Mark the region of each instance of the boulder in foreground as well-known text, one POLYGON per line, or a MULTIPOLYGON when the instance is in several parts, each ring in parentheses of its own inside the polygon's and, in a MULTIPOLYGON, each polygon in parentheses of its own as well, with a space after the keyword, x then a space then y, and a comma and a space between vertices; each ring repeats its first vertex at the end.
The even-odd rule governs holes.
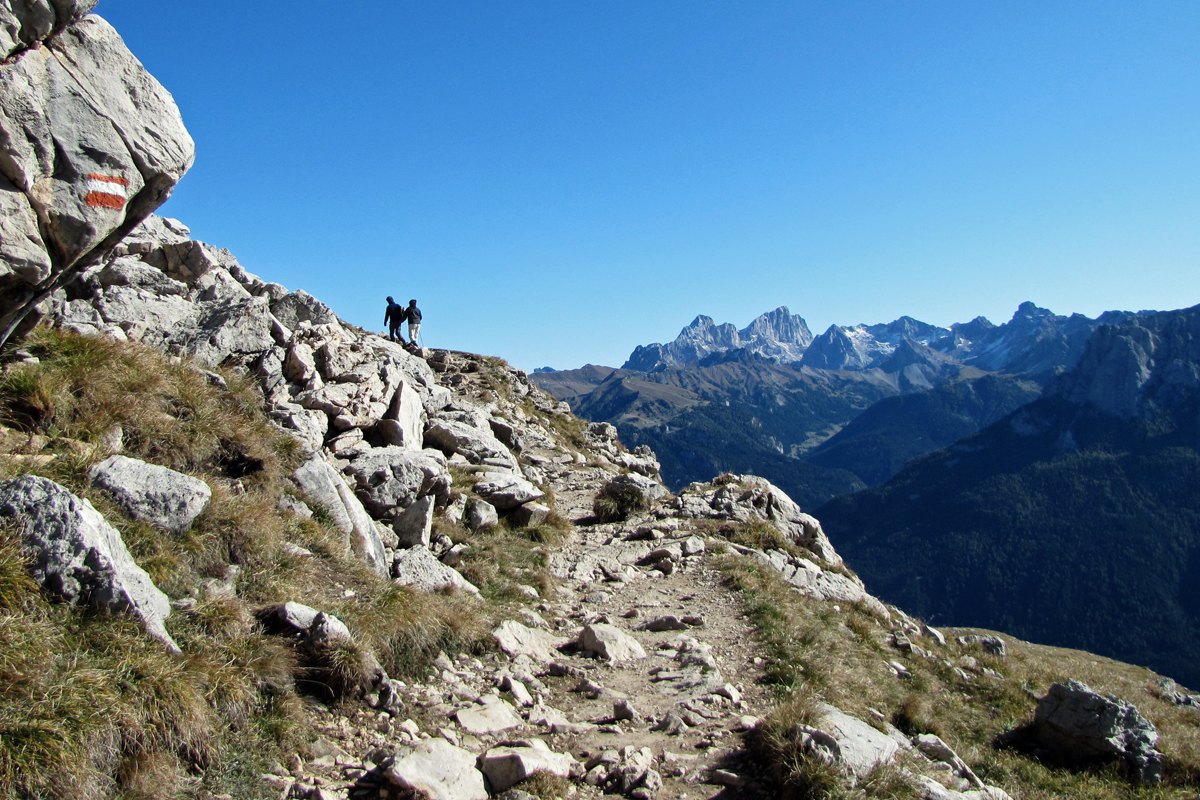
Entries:
POLYGON ((169 600, 132 558, 119 534, 86 499, 81 499, 53 481, 35 476, 23 476, 0 483, 0 517, 15 518, 24 525, 24 543, 35 553, 30 575, 44 588, 70 603, 86 603, 91 607, 115 612, 130 611, 143 620, 147 630, 175 652, 180 650, 164 627, 164 621, 170 614, 169 600))

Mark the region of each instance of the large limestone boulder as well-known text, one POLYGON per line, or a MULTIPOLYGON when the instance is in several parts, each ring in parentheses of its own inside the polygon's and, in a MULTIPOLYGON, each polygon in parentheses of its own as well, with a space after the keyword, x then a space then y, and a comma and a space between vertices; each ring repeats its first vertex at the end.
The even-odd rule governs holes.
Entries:
POLYGON ((295 330, 300 323, 307 321, 315 325, 334 323, 338 321, 337 315, 327 306, 308 293, 302 290, 296 290, 275 301, 271 305, 271 313, 286 327, 290 330, 295 330))
POLYGON ((487 800, 488 794, 486 790, 483 775, 476 767, 476 756, 468 751, 458 748, 439 738, 432 738, 410 747, 401 748, 396 754, 394 762, 382 773, 390 782, 401 789, 411 791, 413 796, 424 796, 434 800, 487 800))
POLYGON ((175 533, 185 532, 208 505, 212 492, 208 485, 203 481, 167 468, 119 455, 114 455, 92 467, 88 474, 91 484, 104 490, 124 509, 134 517, 175 533))
POLYGON ((419 498, 429 496, 439 499, 448 498, 451 479, 445 458, 440 451, 428 449, 415 451, 404 447, 390 446, 370 450, 352 461, 348 469, 355 480, 359 495, 368 509, 377 516, 384 517, 410 506, 419 498))
POLYGON ((0 171, 7 182, 0 186, 6 212, 4 253, 16 259, 0 261, 0 343, 6 340, 35 305, 113 249, 123 236, 161 204, 192 163, 195 149, 171 96, 144 69, 108 23, 96 16, 81 17, 94 2, 10 0, 0 5, 0 46, 9 52, 9 59, 0 65, 0 171), (32 251, 44 246, 45 259, 32 251))
POLYGON ((509 510, 521 505, 544 497, 545 493, 530 482, 512 472, 489 472, 472 490, 498 510, 509 510))
POLYGON ((431 592, 448 587, 479 595, 479 590, 454 569, 442 563, 425 546, 415 546, 398 553, 392 566, 392 573, 396 583, 412 587, 422 591, 431 592))
POLYGON ((382 540, 372 520, 340 474, 320 455, 315 455, 299 467, 294 474, 294 478, 306 497, 328 513, 335 527, 350 538, 364 559, 381 575, 388 574, 387 558, 382 540))
POLYGON ((1162 781, 1162 755, 1155 748, 1159 737, 1154 725, 1143 717, 1131 703, 1112 696, 1103 696, 1077 680, 1051 685, 1046 696, 1040 700, 1035 712, 1034 731, 1039 742, 1069 760, 1083 761, 1114 756, 1124 759, 1142 783, 1154 785, 1162 781))
POLYGON ((439 418, 432 421, 424 433, 425 446, 439 449, 448 457, 458 453, 474 464, 488 464, 513 470, 517 469, 517 462, 508 449, 496 438, 486 420, 478 427, 456 419, 439 418))
POLYGON ((611 624, 599 623, 585 626, 579 636, 577 645, 582 650, 594 653, 598 656, 612 662, 626 661, 643 659, 647 657, 645 650, 635 638, 611 624))
POLYGON ((514 659, 523 655, 542 665, 548 664, 556 659, 560 654, 557 648, 566 642, 547 631, 530 628, 513 620, 505 620, 492 633, 501 649, 514 659))
POLYGON ((494 792, 501 792, 541 771, 547 772, 561 777, 568 777, 576 761, 568 754, 554 753, 541 739, 533 739, 519 744, 492 748, 480 757, 480 765, 494 792))
POLYGON ((150 633, 163 641, 174 653, 180 650, 166 630, 164 622, 170 613, 169 599, 131 557, 119 533, 88 502, 48 479, 30 476, 0 482, 0 516, 14 518, 23 524, 25 545, 35 554, 30 570, 33 578, 46 589, 70 603, 86 602, 93 608, 115 612, 130 611, 141 619, 150 633))
POLYGON ((810 755, 826 763, 840 765, 853 780, 860 780, 866 777, 878 766, 888 763, 903 749, 909 749, 908 743, 898 731, 889 735, 856 718, 846 714, 832 706, 821 704, 819 708, 820 716, 814 726, 795 725, 789 733, 810 755))

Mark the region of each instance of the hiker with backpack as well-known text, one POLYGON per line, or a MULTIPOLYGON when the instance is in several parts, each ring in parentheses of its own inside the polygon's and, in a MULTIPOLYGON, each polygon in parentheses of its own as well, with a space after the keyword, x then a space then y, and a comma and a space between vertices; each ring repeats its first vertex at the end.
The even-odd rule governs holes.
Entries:
POLYGON ((400 327, 405 317, 406 309, 394 301, 389 295, 386 299, 388 304, 385 314, 385 323, 388 327, 388 338, 392 341, 397 341, 404 342, 402 335, 400 333, 400 327))

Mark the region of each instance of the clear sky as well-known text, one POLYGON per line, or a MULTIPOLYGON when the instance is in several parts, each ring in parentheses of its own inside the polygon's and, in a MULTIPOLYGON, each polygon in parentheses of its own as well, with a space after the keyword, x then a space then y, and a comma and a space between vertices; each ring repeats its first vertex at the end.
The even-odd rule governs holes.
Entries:
POLYGON ((189 224, 195 237, 232 250, 252 273, 319 296, 348 321, 379 331, 387 295, 420 301, 426 344, 502 356, 521 368, 621 364, 636 344, 670 340, 699 312, 742 327, 761 312, 786 304, 818 333, 829 325, 884 322, 905 314, 943 326, 982 314, 1000 323, 1025 299, 1062 313, 1177 308, 1200 303, 1200 2, 990 2, 611 0, 607 2, 407 0, 102 0, 97 9, 176 99, 198 147, 197 162, 162 211, 189 224))

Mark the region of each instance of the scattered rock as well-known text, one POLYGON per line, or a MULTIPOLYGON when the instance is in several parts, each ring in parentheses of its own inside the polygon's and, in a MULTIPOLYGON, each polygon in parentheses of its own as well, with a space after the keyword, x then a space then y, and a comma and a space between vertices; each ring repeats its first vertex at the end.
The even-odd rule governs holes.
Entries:
POLYGON ((431 800, 486 800, 488 796, 485 786, 483 774, 476 768, 476 758, 472 753, 454 746, 442 739, 428 739, 410 747, 400 748, 393 762, 382 771, 383 776, 392 784, 400 788, 426 793, 431 800))
POLYGON ((606 624, 585 625, 576 643, 581 650, 591 652, 611 662, 643 659, 647 657, 645 650, 634 638, 612 625, 606 624))
POLYGON ((566 778, 576 762, 569 754, 554 753, 544 742, 538 739, 533 739, 526 742, 509 746, 494 747, 480 757, 481 769, 495 791, 503 791, 539 771, 543 771, 566 778))
POLYGON ((91 483, 107 492, 121 507, 134 517, 175 533, 184 533, 209 504, 212 492, 206 482, 166 468, 115 454, 93 466, 87 475, 91 483))
POLYGON ((422 591, 431 592, 446 587, 462 590, 478 595, 479 590, 455 570, 442 563, 424 546, 415 546, 398 552, 392 566, 392 574, 396 582, 401 585, 411 586, 422 591))

